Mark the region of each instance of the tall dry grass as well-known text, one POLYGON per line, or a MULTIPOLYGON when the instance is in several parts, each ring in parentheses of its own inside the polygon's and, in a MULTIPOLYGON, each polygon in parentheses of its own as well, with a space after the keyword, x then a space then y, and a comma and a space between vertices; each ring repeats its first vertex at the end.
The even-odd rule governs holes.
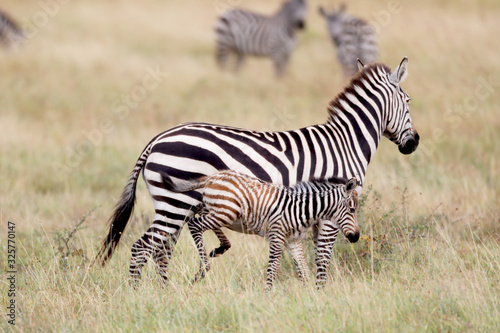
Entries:
MULTIPOLYGON (((152 267, 148 267, 143 283, 136 292, 126 285, 129 247, 151 224, 152 205, 143 183, 139 182, 136 214, 117 254, 106 268, 88 269, 88 260, 94 256, 108 218, 139 152, 156 133, 185 121, 203 121, 256 129, 286 130, 326 121, 326 105, 345 84, 323 21, 316 12, 318 1, 310 2, 307 30, 301 34, 285 80, 276 81, 270 60, 249 58, 239 75, 219 71, 214 62, 213 25, 219 2, 185 1, 176 2, 105 0, 89 2, 71 0, 32 33, 20 50, 0 53, 0 104, 0 208, 3 281, 5 287, 7 221, 16 221, 18 314, 15 328, 2 321, 2 330, 76 331, 191 330, 253 331, 257 330, 370 331, 494 331, 500 328, 498 296, 500 279, 499 162, 500 42, 497 37, 500 4, 495 1, 403 1, 385 25, 379 15, 390 6, 384 1, 349 3, 348 10, 379 23, 380 59, 394 69, 404 55, 409 57, 410 75, 402 87, 411 95, 411 115, 423 141, 415 154, 403 157, 387 139, 382 142, 368 170, 366 182, 371 188, 360 216, 363 238, 352 246, 341 240, 336 247, 327 288, 318 293, 311 284, 304 288, 295 277, 290 259, 285 257, 275 292, 263 294, 267 247, 262 239, 230 233, 234 246, 223 258, 216 259, 206 281, 191 287, 187 282, 198 266, 197 255, 187 232, 182 234, 170 267, 171 284, 163 290, 152 267), (142 84, 149 68, 169 73, 123 118, 112 109, 142 84), (63 237, 92 209, 96 208, 70 240, 68 260, 63 260, 59 247, 63 237), (62 175, 53 164, 71 166, 62 175), (88 147, 88 134, 101 132, 88 147)), ((39 3, 7 0, 0 6, 25 25, 42 11, 39 3)), ((270 13, 278 6, 277 2, 241 2, 240 6, 270 13)), ((10 301, 2 287, 2 307, 10 301)), ((208 246, 215 246, 214 237, 208 237, 208 246)), ((307 249, 311 266, 313 249, 307 249)))

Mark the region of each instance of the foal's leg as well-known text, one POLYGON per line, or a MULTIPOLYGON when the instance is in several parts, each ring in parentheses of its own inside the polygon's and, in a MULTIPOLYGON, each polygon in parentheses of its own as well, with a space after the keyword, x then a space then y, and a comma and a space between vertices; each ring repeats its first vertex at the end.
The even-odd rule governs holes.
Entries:
POLYGON ((219 240, 220 241, 220 245, 219 247, 212 250, 209 255, 211 257, 216 257, 220 256, 226 252, 231 246, 231 244, 221 229, 214 229, 213 231, 219 240))
POLYGON ((283 247, 285 240, 284 234, 279 230, 274 230, 269 233, 269 261, 268 265, 267 274, 266 290, 268 291, 272 289, 274 280, 280 265, 281 256, 282 256, 283 247))
POLYGON ((204 231, 208 230, 212 230, 216 228, 215 230, 219 229, 225 224, 215 216, 215 214, 208 213, 208 214, 193 218, 188 222, 189 229, 194 241, 201 259, 200 268, 194 277, 192 282, 196 282, 204 278, 205 274, 210 268, 206 251, 202 236, 204 231))

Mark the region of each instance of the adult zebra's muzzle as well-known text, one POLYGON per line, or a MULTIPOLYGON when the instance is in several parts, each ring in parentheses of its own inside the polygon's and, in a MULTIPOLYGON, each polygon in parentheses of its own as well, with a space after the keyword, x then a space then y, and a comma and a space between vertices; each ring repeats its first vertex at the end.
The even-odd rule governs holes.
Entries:
POLYGON ((403 154, 407 155, 412 153, 417 149, 419 142, 419 135, 416 131, 415 134, 410 137, 403 142, 403 143, 398 146, 400 152, 403 154))
POLYGON ((296 29, 302 30, 303 28, 304 30, 306 25, 304 20, 299 20, 295 23, 296 29))

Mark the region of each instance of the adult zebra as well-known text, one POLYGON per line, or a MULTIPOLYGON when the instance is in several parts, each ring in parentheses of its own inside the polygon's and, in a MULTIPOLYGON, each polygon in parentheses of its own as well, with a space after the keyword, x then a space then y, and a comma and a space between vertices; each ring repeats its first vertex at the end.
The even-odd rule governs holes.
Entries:
MULTIPOLYGON (((170 129, 154 137, 141 153, 109 223, 109 231, 96 258, 104 265, 111 256, 118 243, 132 213, 135 200, 135 189, 141 169, 149 192, 153 200, 156 214, 154 221, 147 231, 132 247, 132 257, 148 259, 152 255, 162 277, 167 280, 167 268, 174 246, 185 223, 193 214, 192 208, 201 203, 201 194, 196 191, 177 193, 165 189, 161 174, 166 174, 174 180, 189 180, 213 174, 220 170, 232 169, 271 182, 290 185, 313 178, 355 177, 363 184, 367 165, 371 160, 383 135, 398 145, 401 153, 410 154, 418 147, 419 135, 413 127, 409 111, 409 95, 398 85, 407 77, 407 59, 405 57, 393 73, 383 64, 360 65, 360 71, 343 91, 329 105, 329 117, 326 123, 284 132, 262 132, 202 123, 188 123, 170 129)), ((235 223, 231 229, 241 231, 240 226, 235 223)))
POLYGON ((217 47, 216 54, 216 58, 219 65, 223 68, 226 64, 228 55, 232 52, 236 54, 236 65, 235 70, 239 69, 246 55, 251 55, 269 57, 273 59, 277 77, 283 76, 291 53, 295 48, 296 42, 295 34, 297 29, 303 29, 305 25, 306 5, 305 0, 291 0, 283 4, 278 12, 272 16, 265 16, 247 11, 238 9, 231 10, 223 14, 217 21, 215 26, 217 47))
POLYGON ((355 17, 345 13, 345 5, 341 5, 338 11, 325 11, 323 7, 319 7, 319 14, 325 18, 330 36, 337 49, 337 56, 342 66, 345 77, 350 77, 356 73, 357 69, 357 59, 359 59, 364 63, 371 63, 376 61, 378 54, 377 36, 373 27, 368 24, 365 20, 355 17))

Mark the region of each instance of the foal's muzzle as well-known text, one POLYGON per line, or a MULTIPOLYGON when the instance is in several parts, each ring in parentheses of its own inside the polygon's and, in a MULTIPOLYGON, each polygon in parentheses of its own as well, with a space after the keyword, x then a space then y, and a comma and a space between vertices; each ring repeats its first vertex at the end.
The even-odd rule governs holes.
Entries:
POLYGON ((400 152, 403 154, 407 155, 412 153, 417 149, 419 142, 419 134, 415 132, 414 136, 408 139, 398 146, 400 152))
POLYGON ((359 235, 360 237, 359 231, 355 231, 357 232, 347 234, 346 236, 348 240, 350 243, 354 243, 358 241, 359 239, 359 235))

